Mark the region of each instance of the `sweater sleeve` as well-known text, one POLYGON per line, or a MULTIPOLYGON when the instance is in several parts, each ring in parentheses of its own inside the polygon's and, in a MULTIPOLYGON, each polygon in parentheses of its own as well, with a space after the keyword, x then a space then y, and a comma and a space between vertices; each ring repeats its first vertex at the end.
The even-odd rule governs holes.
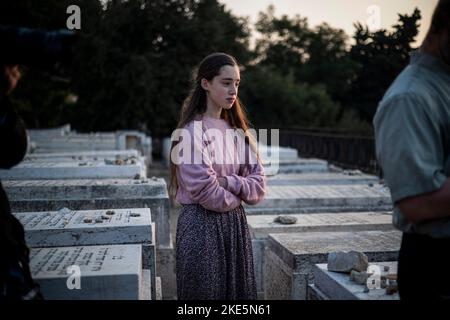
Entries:
POLYGON ((248 204, 253 205, 258 203, 264 199, 266 192, 266 180, 263 167, 260 160, 255 158, 255 164, 247 164, 243 165, 240 174, 233 174, 225 177, 227 181, 227 190, 228 190, 248 204))
POLYGON ((201 135, 203 130, 194 130, 194 125, 188 125, 186 128, 190 134, 191 156, 191 162, 177 165, 177 173, 178 179, 183 181, 183 184, 186 190, 190 195, 193 201, 201 205, 208 210, 219 212, 224 212, 237 208, 241 203, 241 199, 224 188, 219 185, 218 177, 212 166, 212 162, 207 148, 203 146, 201 135), (200 159, 200 161, 195 161, 195 152, 200 159))

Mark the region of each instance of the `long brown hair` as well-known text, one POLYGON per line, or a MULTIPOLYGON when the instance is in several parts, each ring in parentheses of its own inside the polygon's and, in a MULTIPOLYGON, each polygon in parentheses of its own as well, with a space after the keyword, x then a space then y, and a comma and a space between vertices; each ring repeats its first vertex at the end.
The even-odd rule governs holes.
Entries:
POLYGON ((440 0, 437 5, 434 11, 432 18, 430 31, 433 33, 439 33, 444 29, 449 27, 450 9, 450 0, 440 0))
MULTIPOLYGON (((211 82, 213 78, 219 75, 222 67, 227 65, 232 66, 238 66, 237 60, 230 55, 223 53, 213 53, 204 58, 194 73, 192 88, 188 96, 183 102, 180 118, 176 129, 183 128, 190 122, 194 120, 197 116, 205 113, 207 109, 207 96, 205 91, 201 85, 201 80, 205 79, 211 82)), ((249 122, 245 114, 245 109, 237 97, 231 109, 222 109, 221 118, 228 122, 231 127, 243 130, 252 149, 256 152, 256 143, 253 136, 248 134, 249 122)), ((176 166, 173 162, 171 155, 173 149, 178 142, 172 141, 169 158, 170 158, 171 179, 169 187, 169 194, 174 198, 178 188, 178 183, 176 175, 176 166)))

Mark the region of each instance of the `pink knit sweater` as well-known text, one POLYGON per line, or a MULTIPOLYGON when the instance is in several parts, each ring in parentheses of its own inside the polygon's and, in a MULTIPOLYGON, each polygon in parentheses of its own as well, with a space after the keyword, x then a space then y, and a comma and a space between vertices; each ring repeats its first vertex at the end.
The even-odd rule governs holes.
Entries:
POLYGON ((223 212, 231 210, 239 206, 243 200, 246 204, 255 204, 263 200, 266 190, 266 183, 263 166, 251 150, 248 144, 237 144, 236 140, 225 139, 226 135, 233 131, 232 127, 223 119, 216 119, 204 116, 196 119, 201 121, 192 121, 186 125, 184 133, 189 133, 191 141, 186 140, 184 146, 191 146, 191 157, 188 156, 189 150, 185 150, 176 154, 184 154, 189 163, 181 163, 177 165, 177 173, 178 187, 176 199, 180 204, 200 204, 206 209, 218 212, 223 212), (228 185, 224 188, 219 185, 218 177, 225 177, 228 185), (245 149, 247 157, 242 157, 242 145, 245 149), (217 139, 215 133, 219 133, 218 137, 223 137, 223 144, 219 144, 222 139, 217 139), (194 153, 201 156, 195 162, 194 153), (237 161, 240 155, 241 160, 237 161))

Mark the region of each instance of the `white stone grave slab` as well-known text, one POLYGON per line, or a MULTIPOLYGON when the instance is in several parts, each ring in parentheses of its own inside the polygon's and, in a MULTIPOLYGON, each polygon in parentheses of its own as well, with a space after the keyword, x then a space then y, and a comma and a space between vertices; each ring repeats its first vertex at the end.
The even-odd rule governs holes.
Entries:
POLYGON ((94 150, 113 150, 117 149, 116 144, 116 140, 113 136, 112 138, 106 137, 105 138, 93 136, 79 137, 63 137, 53 138, 46 140, 36 141, 36 145, 37 149, 36 151, 48 149, 49 150, 58 150, 62 151, 69 150, 74 151, 79 150, 83 151, 94 150))
POLYGON ((247 221, 252 241, 254 264, 258 292, 264 291, 264 277, 263 273, 264 267, 264 252, 266 245, 268 234, 287 233, 322 232, 348 232, 378 230, 393 230, 392 219, 392 212, 351 212, 349 213, 328 213, 306 214, 289 214, 290 217, 295 217, 298 221, 294 224, 281 224, 273 221, 279 215, 247 215, 247 221))
POLYGON ((243 204, 248 214, 299 213, 330 212, 374 211, 388 211, 392 210, 392 202, 388 188, 381 185, 375 185, 371 187, 367 185, 304 185, 302 186, 268 186, 265 199, 256 205, 243 204))
MULTIPOLYGON (((329 300, 399 300, 399 296, 398 292, 391 295, 386 294, 386 288, 371 289, 365 293, 365 286, 351 281, 349 274, 333 272, 327 270, 327 263, 323 264, 317 264, 313 267, 314 279, 314 287, 318 289, 324 296, 323 298, 329 300)), ((374 262, 369 264, 369 266, 377 266, 380 272, 380 277, 390 274, 397 274, 397 262, 374 262), (388 267, 390 271, 384 271, 384 267, 388 267)))
POLYGON ((342 173, 303 173, 301 174, 294 173, 290 174, 278 174, 273 176, 267 177, 267 185, 272 186, 279 185, 277 186, 296 185, 338 185, 361 184, 370 184, 374 185, 379 183, 379 178, 375 176, 365 174, 355 175, 350 175, 342 173))
POLYGON ((31 249, 30 256, 30 265, 32 276, 40 286, 44 297, 49 300, 138 300, 141 296, 142 259, 141 245, 114 245, 112 246, 93 246, 46 248, 31 249), (79 290, 75 278, 77 274, 77 267, 80 272, 79 290))
POLYGON ((262 159, 263 159, 263 164, 266 160, 277 159, 282 161, 283 160, 294 160, 299 158, 298 156, 298 152, 296 149, 288 147, 272 146, 270 146, 262 144, 258 144, 258 151, 262 159))
MULTIPOLYGON (((156 276, 154 225, 151 221, 150 209, 146 208, 130 209, 98 210, 74 211, 66 209, 49 212, 23 212, 14 214, 24 226, 27 245, 31 247, 55 247, 101 245, 142 243, 143 249, 143 268, 150 269, 152 275, 156 276)), ((151 292, 156 296, 156 287, 152 287, 151 292)), ((153 279, 152 284, 156 285, 156 279, 153 279)))
MULTIPOLYGON (((150 288, 153 286, 151 282, 152 281, 152 277, 151 270, 146 269, 142 269, 142 283, 141 287, 140 300, 149 300, 156 299, 156 295, 152 295, 150 288)), ((154 286, 156 287, 156 283, 154 286)))
POLYGON ((298 173, 312 173, 310 172, 320 173, 329 172, 328 162, 324 160, 311 158, 312 159, 300 158, 296 159, 282 159, 278 161, 271 159, 263 159, 263 163, 265 171, 265 176, 272 176, 277 174, 298 173))
POLYGON ((24 161, 41 161, 64 162, 87 161, 102 161, 105 159, 111 160, 120 159, 124 159, 134 157, 140 159, 142 159, 140 154, 137 150, 133 150, 116 150, 94 151, 63 152, 57 153, 30 153, 25 156, 24 161))
POLYGON ((85 179, 83 180, 34 180, 28 181, 24 180, 18 181, 8 180, 2 182, 10 201, 12 211, 17 213, 22 212, 55 211, 65 208, 72 210, 116 209, 125 208, 150 208, 153 222, 156 226, 156 246, 171 246, 170 233, 169 200, 165 179, 145 179, 141 180, 119 179, 109 179, 95 180, 85 179))
POLYGON ((137 208, 131 209, 91 210, 82 211, 66 210, 47 212, 23 212, 14 214, 24 226, 27 245, 33 247, 73 246, 80 245, 126 244, 131 243, 152 243, 151 214, 149 208, 137 208))
POLYGON ((50 137, 60 137, 64 136, 69 135, 71 131, 71 127, 69 123, 60 127, 53 128, 39 129, 27 129, 27 132, 30 137, 31 140, 35 141, 41 139, 47 140, 50 137))
POLYGON ((23 162, 17 166, 7 170, 0 170, 0 179, 5 180, 43 180, 66 179, 133 179, 137 174, 140 177, 145 177, 146 171, 146 167, 140 163, 125 165, 105 164, 104 161, 90 162, 23 162))

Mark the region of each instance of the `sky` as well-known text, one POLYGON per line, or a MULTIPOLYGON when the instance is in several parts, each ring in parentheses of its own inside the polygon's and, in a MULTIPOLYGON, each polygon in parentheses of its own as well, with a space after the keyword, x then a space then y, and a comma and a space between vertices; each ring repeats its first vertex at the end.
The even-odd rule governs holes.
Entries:
POLYGON ((398 13, 405 14, 411 14, 417 6, 420 10, 423 17, 420 21, 419 34, 416 40, 416 44, 420 44, 427 32, 431 19, 432 14, 438 0, 219 0, 219 2, 224 4, 234 14, 240 16, 249 16, 251 25, 256 21, 258 16, 258 12, 265 11, 270 4, 275 5, 275 16, 279 17, 284 14, 291 16, 298 14, 303 17, 307 17, 310 26, 315 26, 323 22, 326 22, 333 27, 343 29, 349 36, 353 36, 354 30, 353 23, 358 21, 374 30, 380 27, 389 30, 392 25, 397 23, 398 19, 398 13))

